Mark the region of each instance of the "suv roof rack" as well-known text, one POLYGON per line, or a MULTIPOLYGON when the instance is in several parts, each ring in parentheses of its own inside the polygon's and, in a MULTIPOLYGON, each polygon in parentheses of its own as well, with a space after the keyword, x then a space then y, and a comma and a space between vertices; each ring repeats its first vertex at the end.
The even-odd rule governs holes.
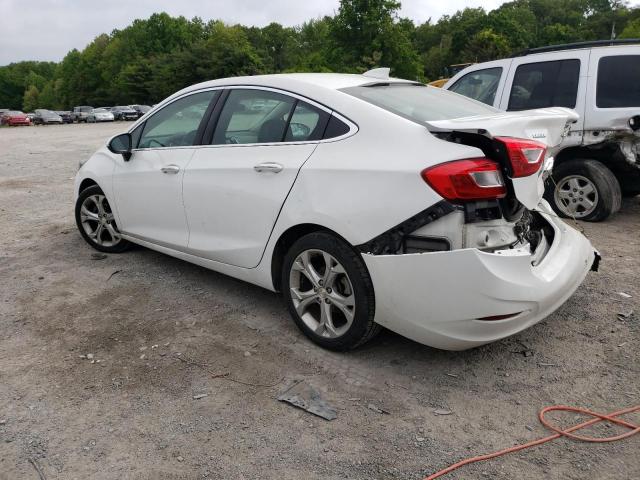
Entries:
POLYGON ((540 47, 526 49, 520 52, 513 54, 511 58, 529 55, 532 54, 543 53, 557 51, 606 46, 640 44, 640 39, 624 39, 604 40, 588 41, 540 47))

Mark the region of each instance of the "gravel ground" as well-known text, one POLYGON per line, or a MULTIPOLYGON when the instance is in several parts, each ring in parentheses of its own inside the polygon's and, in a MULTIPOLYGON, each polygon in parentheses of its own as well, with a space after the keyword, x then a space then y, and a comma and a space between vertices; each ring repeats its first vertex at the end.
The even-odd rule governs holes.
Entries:
MULTIPOLYGON (((604 257, 600 272, 590 274, 574 296, 551 317, 520 335, 477 349, 458 353, 433 350, 388 332, 355 353, 339 354, 320 350, 299 333, 276 294, 143 248, 99 260, 76 232, 73 217, 73 180, 79 159, 89 156, 108 136, 125 129, 122 124, 0 128, 0 457, 0 479, 37 479, 36 463, 47 479, 346 479, 418 479, 459 459, 538 438, 546 433, 536 420, 537 411, 548 404, 570 404, 607 412, 640 403, 640 365, 637 345, 640 338, 640 197, 626 200, 621 212, 607 223, 580 225, 604 257), (302 378, 318 389, 339 414, 331 423, 275 400, 285 383, 302 378), (389 413, 379 413, 369 408, 369 403, 389 413), (618 312, 635 314, 619 320, 618 312), (209 373, 230 375, 214 379, 209 373)), ((640 479, 640 435, 621 442, 593 445, 561 440, 527 451, 467 467, 445 478, 550 479, 640 479)), ((574 415, 559 417, 559 423, 572 424, 574 415)), ((617 427, 599 429, 611 434, 617 427)))

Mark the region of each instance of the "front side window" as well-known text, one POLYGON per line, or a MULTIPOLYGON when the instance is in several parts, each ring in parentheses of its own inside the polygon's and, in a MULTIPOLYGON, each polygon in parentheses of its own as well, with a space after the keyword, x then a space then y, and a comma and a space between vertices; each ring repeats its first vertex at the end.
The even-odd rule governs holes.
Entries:
POLYGON ((489 105, 493 105, 495 98, 498 86, 502 73, 502 67, 496 67, 472 72, 465 75, 456 82, 449 90, 489 105))
POLYGON ((576 59, 563 60, 525 64, 518 66, 514 78, 509 100, 508 111, 514 111, 551 107, 560 107, 575 108, 576 104, 580 67, 580 61, 576 59))
POLYGON ((613 108, 640 107, 640 55, 622 55, 604 57, 599 60, 596 95, 596 106, 599 108, 613 108))
MULTIPOLYGON (((253 89, 237 89, 231 91, 220 114, 213 137, 212 144, 246 144, 283 142, 292 112, 296 100, 289 96, 269 91, 253 89)), ((297 133, 302 136, 302 126, 297 133)))
POLYGON ((419 84, 391 83, 346 88, 342 91, 400 116, 421 124, 425 122, 481 115, 490 115, 499 111, 495 108, 469 99, 446 90, 419 84))
POLYGON ((161 148, 193 145, 200 124, 211 101, 219 95, 219 91, 206 91, 193 94, 175 101, 163 108, 147 120, 138 144, 138 148, 161 148))

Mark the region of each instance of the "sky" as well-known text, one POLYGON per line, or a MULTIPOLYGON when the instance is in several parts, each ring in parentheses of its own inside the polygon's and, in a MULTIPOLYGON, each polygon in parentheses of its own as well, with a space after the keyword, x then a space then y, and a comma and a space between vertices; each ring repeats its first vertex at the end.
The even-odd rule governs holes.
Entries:
MULTIPOLYGON (((228 23, 241 23, 247 25, 264 26, 274 21, 289 26, 298 25, 310 19, 334 14, 338 8, 339 0, 145 0, 0 0, 0 66, 23 60, 37 60, 60 61, 73 47, 81 50, 99 34, 126 27, 136 18, 147 18, 154 13, 164 11, 174 16, 182 15, 188 18, 198 16, 205 20, 220 19, 228 23)), ((482 6, 489 11, 504 2, 500 0, 402 0, 401 16, 410 18, 419 25, 431 17, 434 21, 445 14, 452 14, 462 8, 482 6)))

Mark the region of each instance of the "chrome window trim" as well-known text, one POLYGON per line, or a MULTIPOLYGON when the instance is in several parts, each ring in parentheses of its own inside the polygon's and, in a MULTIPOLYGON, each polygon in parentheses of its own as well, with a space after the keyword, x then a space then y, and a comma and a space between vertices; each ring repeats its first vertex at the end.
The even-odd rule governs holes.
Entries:
MULTIPOLYGON (((188 96, 206 91, 243 89, 268 91, 291 97, 309 104, 325 112, 346 124, 349 128, 348 132, 340 136, 327 139, 298 141, 238 144, 189 145, 185 146, 132 149, 132 152, 161 150, 164 151, 178 149, 198 149, 203 148, 238 147, 265 146, 298 145, 326 143, 339 141, 354 135, 359 131, 358 125, 339 113, 318 102, 296 93, 281 89, 270 87, 254 85, 243 85, 231 85, 208 87, 187 92, 173 99, 169 102, 159 104, 150 113, 149 117, 142 116, 140 120, 145 117, 144 122, 171 104, 188 96)), ((136 122, 127 132, 132 133, 142 122, 136 122)))

